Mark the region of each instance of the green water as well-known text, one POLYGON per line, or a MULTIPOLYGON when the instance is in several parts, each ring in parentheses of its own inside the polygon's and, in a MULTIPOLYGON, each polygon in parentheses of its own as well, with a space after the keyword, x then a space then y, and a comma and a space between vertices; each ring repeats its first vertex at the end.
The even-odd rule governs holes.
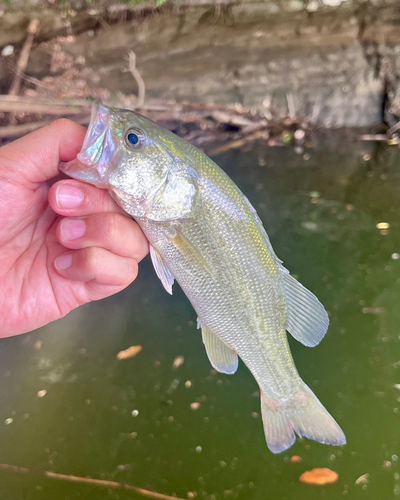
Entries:
MULTIPOLYGON (((139 278, 130 288, 115 297, 83 307, 66 318, 33 333, 0 341, 0 462, 41 470, 119 481, 183 498, 191 491, 200 499, 334 499, 341 498, 381 500, 400 498, 400 390, 394 386, 400 383, 400 261, 395 258, 400 249, 400 150, 345 142, 340 138, 328 137, 306 152, 310 158, 295 154, 291 148, 270 148, 257 144, 249 151, 230 151, 215 158, 247 195, 262 218, 278 255, 292 272, 322 300, 331 316, 330 330, 321 345, 311 350, 291 340, 292 353, 300 373, 345 431, 349 443, 340 449, 300 439, 288 452, 273 456, 264 443, 256 382, 242 363, 233 377, 213 373, 203 347, 194 312, 177 285, 171 298, 163 289, 147 260, 141 265, 139 278), (327 467, 338 472, 339 480, 333 485, 321 487, 300 484, 299 474, 314 467, 327 467), (132 345, 142 345, 144 350, 133 359, 118 361, 115 354, 132 345), (391 224, 387 234, 382 236, 376 226, 380 221, 391 224), (172 365, 176 356, 184 356, 184 364, 175 370, 172 365), (370 474, 364 484, 354 484, 363 474, 370 474), (295 464, 288 459, 298 454, 303 460, 295 464), (189 407, 194 401, 202 404, 196 412, 189 407), (34 347, 39 339, 42 343, 41 350, 34 347), (46 389, 44 398, 36 394, 46 389)), ((0 499, 138 499, 133 493, 59 481, 43 477, 0 471, 0 499)))

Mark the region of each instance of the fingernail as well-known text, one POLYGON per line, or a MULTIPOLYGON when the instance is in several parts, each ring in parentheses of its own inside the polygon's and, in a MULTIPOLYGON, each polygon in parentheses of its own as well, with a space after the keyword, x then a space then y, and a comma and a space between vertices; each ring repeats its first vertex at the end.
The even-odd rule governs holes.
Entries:
POLYGON ((67 253, 60 256, 56 258, 54 264, 56 268, 57 269, 62 271, 67 269, 71 266, 72 262, 72 255, 71 253, 67 253))
POLYGON ((78 207, 83 201, 84 195, 82 191, 74 186, 67 184, 61 184, 56 191, 56 201, 59 208, 64 209, 69 209, 78 207))
POLYGON ((81 237, 85 234, 86 228, 86 224, 84 220, 78 219, 62 219, 60 227, 61 236, 63 240, 73 240, 77 239, 81 237))

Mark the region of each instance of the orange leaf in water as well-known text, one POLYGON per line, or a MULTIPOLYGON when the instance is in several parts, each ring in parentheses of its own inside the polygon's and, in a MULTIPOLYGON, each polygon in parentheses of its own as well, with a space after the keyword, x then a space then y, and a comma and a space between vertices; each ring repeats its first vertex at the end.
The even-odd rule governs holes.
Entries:
POLYGON ((299 479, 302 482, 307 484, 320 485, 330 484, 336 482, 339 477, 337 473, 327 468, 317 468, 307 471, 302 474, 299 479))
POLYGON ((119 360, 128 359, 133 357, 137 355, 142 350, 142 346, 138 345, 136 346, 132 346, 128 348, 125 350, 120 351, 117 355, 117 359, 119 360))

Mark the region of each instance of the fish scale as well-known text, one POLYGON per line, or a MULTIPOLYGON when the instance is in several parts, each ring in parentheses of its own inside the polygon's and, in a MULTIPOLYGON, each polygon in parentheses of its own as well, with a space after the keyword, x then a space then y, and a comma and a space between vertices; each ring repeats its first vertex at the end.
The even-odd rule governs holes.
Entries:
POLYGON ((151 255, 158 276, 169 294, 176 279, 197 312, 204 343, 212 366, 223 373, 232 374, 237 370, 239 355, 260 385, 262 419, 267 445, 274 454, 283 451, 294 443, 296 434, 327 444, 340 445, 345 443, 345 436, 338 425, 299 376, 290 353, 286 330, 306 346, 317 345, 328 329, 328 315, 319 300, 291 276, 275 254, 261 221, 249 201, 227 175, 210 159, 200 151, 173 134, 142 116, 130 111, 114 109, 96 103, 92 110, 91 122, 80 154, 77 159, 61 167, 65 173, 109 191, 118 204, 138 222, 152 246, 151 255), (133 136, 134 144, 128 143, 133 136))

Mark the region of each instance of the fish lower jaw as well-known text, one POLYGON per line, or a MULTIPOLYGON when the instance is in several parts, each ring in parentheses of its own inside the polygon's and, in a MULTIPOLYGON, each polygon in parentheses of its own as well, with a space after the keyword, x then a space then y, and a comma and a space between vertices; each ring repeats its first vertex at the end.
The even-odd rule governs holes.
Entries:
POLYGON ((108 188, 106 184, 100 177, 96 169, 88 166, 77 159, 75 159, 69 162, 59 164, 59 170, 67 175, 72 178, 78 180, 91 184, 102 189, 108 188))

